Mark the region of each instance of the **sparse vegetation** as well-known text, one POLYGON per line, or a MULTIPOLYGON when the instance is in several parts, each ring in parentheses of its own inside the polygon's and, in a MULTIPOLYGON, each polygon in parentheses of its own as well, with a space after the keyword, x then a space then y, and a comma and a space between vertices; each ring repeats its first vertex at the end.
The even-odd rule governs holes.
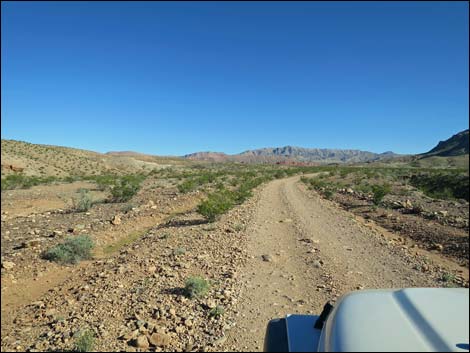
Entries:
POLYGON ((178 185, 178 190, 182 193, 187 193, 194 190, 196 187, 196 183, 193 181, 195 180, 187 180, 182 183, 178 185))
POLYGON ((410 177, 410 184, 422 190, 428 197, 443 199, 455 199, 459 198, 469 201, 469 179, 468 174, 462 173, 449 172, 445 173, 441 172, 437 173, 427 174, 423 173, 415 174, 410 177))
POLYGON ((117 178, 116 178, 111 186, 111 193, 113 202, 125 202, 129 200, 137 193, 140 188, 141 183, 145 177, 141 175, 129 175, 117 178))
POLYGON ((223 190, 218 192, 210 194, 207 199, 201 202, 197 208, 197 211, 210 222, 214 222, 220 215, 226 212, 235 205, 234 194, 227 190, 223 190))
POLYGON ((200 298, 206 295, 209 290, 210 286, 209 282, 204 279, 205 278, 197 277, 191 277, 186 280, 184 291, 186 296, 191 299, 198 298, 200 298))
POLYGON ((86 235, 80 235, 82 236, 71 237, 67 238, 63 243, 59 244, 48 250, 43 253, 43 257, 44 259, 60 263, 61 264, 75 264, 83 260, 90 259, 92 255, 91 256, 91 251, 94 246, 92 239, 86 235))
POLYGON ((95 335, 93 331, 89 329, 84 329, 86 330, 81 330, 77 332, 74 336, 75 340, 74 347, 74 351, 79 352, 90 352, 94 349, 95 341, 95 335))
POLYGON ((450 282, 454 282, 456 278, 454 274, 446 272, 444 273, 443 273, 441 277, 441 281, 449 283, 450 282))
POLYGON ((233 229, 237 232, 244 231, 246 227, 244 227, 246 226, 240 223, 236 223, 233 227, 233 229))
POLYGON ((131 204, 127 204, 125 205, 121 208, 122 212, 127 213, 131 211, 135 206, 136 205, 131 204))
POLYGON ((29 188, 33 186, 44 184, 49 184, 55 182, 60 181, 60 179, 52 176, 44 177, 30 176, 26 176, 22 174, 12 174, 5 177, 1 179, 1 190, 21 189, 25 189, 29 188))
POLYGON ((373 198, 373 202, 375 205, 379 205, 387 194, 390 193, 391 189, 390 185, 389 185, 383 184, 385 185, 374 185, 372 186, 373 198))
POLYGON ((173 250, 173 255, 178 256, 184 255, 186 251, 186 249, 182 247, 179 247, 173 250))
POLYGON ((224 314, 225 311, 223 307, 218 305, 217 305, 209 311, 209 317, 219 318, 220 317, 224 314))
POLYGON ((92 207, 93 203, 89 193, 87 189, 82 189, 80 190, 79 191, 79 196, 77 199, 73 199, 73 209, 77 212, 85 212, 89 210, 92 207))

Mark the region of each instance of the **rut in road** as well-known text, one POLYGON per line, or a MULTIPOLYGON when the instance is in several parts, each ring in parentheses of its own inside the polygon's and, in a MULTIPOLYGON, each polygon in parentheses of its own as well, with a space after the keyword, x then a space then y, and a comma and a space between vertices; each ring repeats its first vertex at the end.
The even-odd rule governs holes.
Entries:
POLYGON ((246 232, 249 237, 248 251, 249 257, 241 279, 242 293, 237 310, 238 324, 228 334, 226 348, 239 351, 262 351, 266 325, 270 319, 288 314, 319 314, 325 303, 353 290, 365 288, 424 287, 436 285, 431 276, 420 273, 413 269, 407 256, 394 247, 373 230, 358 223, 349 213, 334 206, 332 202, 322 199, 313 193, 308 193, 304 185, 299 182, 299 177, 273 181, 262 190, 254 220, 246 232))

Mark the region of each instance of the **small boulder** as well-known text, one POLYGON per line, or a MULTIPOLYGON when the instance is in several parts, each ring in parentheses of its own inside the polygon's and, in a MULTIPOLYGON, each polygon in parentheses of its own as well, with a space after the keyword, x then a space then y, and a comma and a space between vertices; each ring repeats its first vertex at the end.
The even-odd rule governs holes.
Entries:
POLYGON ((138 337, 137 338, 134 342, 135 347, 143 349, 148 349, 149 347, 149 343, 147 337, 144 335, 142 335, 138 337))
POLYGON ((115 215, 111 222, 113 225, 117 225, 121 224, 121 218, 117 215, 115 215))
POLYGON ((1 267, 7 270, 8 270, 12 269, 15 265, 15 263, 8 261, 3 261, 1 267))
POLYGON ((272 262, 273 260, 272 256, 268 254, 265 254, 261 256, 263 261, 268 262, 272 262))
POLYGON ((171 342, 171 338, 169 335, 162 333, 153 333, 150 337, 150 343, 155 346, 158 347, 165 347, 169 346, 171 342))

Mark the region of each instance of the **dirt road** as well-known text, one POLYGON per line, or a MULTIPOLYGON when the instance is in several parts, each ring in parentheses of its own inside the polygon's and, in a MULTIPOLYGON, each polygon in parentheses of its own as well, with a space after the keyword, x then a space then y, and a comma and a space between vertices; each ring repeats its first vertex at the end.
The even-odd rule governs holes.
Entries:
POLYGON ((320 313, 323 306, 328 300, 334 301, 337 297, 349 291, 366 288, 379 288, 437 286, 436 281, 431 273, 423 273, 415 269, 415 259, 409 254, 407 249, 390 244, 388 240, 377 231, 357 221, 351 214, 336 207, 332 202, 322 199, 299 182, 299 176, 272 182, 263 189, 253 221, 247 230, 249 259, 241 281, 243 289, 238 308, 238 324, 228 335, 226 348, 241 351, 262 351, 266 325, 270 319, 294 313, 320 313))

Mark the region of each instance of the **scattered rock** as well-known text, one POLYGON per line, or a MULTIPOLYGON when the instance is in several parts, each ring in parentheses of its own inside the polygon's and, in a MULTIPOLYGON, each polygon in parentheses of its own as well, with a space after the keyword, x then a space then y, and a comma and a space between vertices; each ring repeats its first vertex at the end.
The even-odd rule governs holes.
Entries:
POLYGON ((272 262, 273 260, 272 256, 268 254, 265 254, 261 256, 263 261, 268 262, 272 262))
POLYGON ((162 333, 153 333, 150 337, 150 343, 155 346, 158 347, 165 347, 169 346, 171 342, 171 338, 169 335, 162 333))
POLYGON ((444 210, 440 210, 438 213, 442 216, 444 217, 448 216, 448 211, 444 210))
POLYGON ((121 224, 121 218, 117 215, 115 215, 111 222, 113 225, 117 225, 121 224))
POLYGON ((407 198, 403 205, 405 207, 403 208, 412 209, 413 207, 413 206, 412 202, 408 199, 407 198))
POLYGON ((213 346, 218 346, 222 345, 226 342, 227 338, 225 335, 219 338, 220 339, 215 340, 213 344, 215 345, 213 346))
POLYGON ((436 251, 442 252, 444 250, 444 246, 441 244, 437 244, 439 243, 433 245, 433 249, 438 250, 436 251))
POLYGON ((52 233, 52 236, 57 237, 62 236, 63 234, 63 232, 58 230, 54 230, 52 233))
POLYGON ((8 270, 12 269, 15 265, 15 263, 9 261, 6 261, 2 262, 2 268, 3 268, 7 270, 8 270))
POLYGON ((149 347, 149 342, 146 336, 144 335, 142 335, 136 338, 134 342, 135 347, 144 349, 148 349, 149 347))

